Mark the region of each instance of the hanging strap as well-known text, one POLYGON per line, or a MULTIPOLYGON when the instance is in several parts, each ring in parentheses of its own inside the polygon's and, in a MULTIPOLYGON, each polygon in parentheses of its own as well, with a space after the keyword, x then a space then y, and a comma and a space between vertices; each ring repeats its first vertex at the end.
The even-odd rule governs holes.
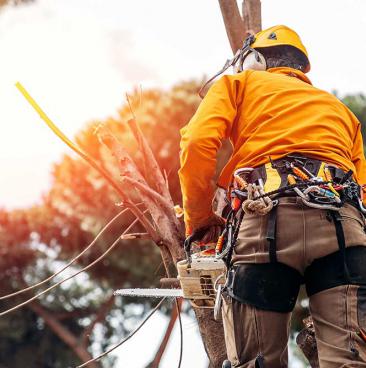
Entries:
POLYGON ((337 211, 329 211, 329 213, 332 219, 335 226, 336 235, 339 249, 343 265, 344 276, 346 280, 351 284, 351 280, 347 264, 346 251, 346 245, 344 232, 340 213, 337 211))
POLYGON ((277 261, 276 237, 276 233, 277 211, 277 206, 274 206, 268 216, 267 233, 266 238, 269 243, 269 258, 271 263, 276 263, 277 261))
POLYGON ((259 354, 256 359, 255 362, 255 368, 265 368, 264 359, 262 355, 260 354, 259 354))
POLYGON ((240 211, 234 230, 230 244, 228 244, 229 248, 227 255, 225 258, 225 263, 228 269, 230 268, 233 254, 236 243, 241 225, 244 217, 244 213, 243 209, 238 210, 240 211))

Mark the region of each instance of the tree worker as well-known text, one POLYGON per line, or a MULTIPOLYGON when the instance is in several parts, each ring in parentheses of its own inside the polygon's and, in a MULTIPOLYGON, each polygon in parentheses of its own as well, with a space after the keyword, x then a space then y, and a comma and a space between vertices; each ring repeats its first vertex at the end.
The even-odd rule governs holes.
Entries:
POLYGON ((365 209, 362 203, 362 194, 366 180, 366 167, 359 121, 336 97, 313 86, 306 74, 310 69, 308 54, 298 35, 288 27, 280 25, 270 28, 248 37, 234 60, 238 73, 223 76, 211 86, 192 119, 181 131, 181 166, 179 173, 182 191, 187 235, 204 229, 206 242, 214 241, 229 222, 213 212, 212 203, 214 196, 213 179, 215 175, 217 153, 224 139, 230 139, 233 149, 232 156, 220 174, 218 186, 232 193, 246 194, 241 208, 245 213, 233 243, 232 257, 229 261, 222 311, 228 360, 223 366, 280 368, 287 367, 290 316, 297 298, 300 285, 305 282, 315 329, 320 368, 366 367, 366 260, 365 209), (233 175, 239 180, 240 185, 234 182, 233 175))

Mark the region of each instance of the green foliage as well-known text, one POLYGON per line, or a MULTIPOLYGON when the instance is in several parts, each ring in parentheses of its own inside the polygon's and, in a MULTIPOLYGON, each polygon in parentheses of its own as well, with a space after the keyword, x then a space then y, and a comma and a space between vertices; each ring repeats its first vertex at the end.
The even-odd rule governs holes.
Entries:
POLYGON ((350 109, 356 116, 361 123, 361 131, 364 138, 364 145, 365 147, 366 135, 366 97, 364 94, 360 93, 359 94, 353 95, 347 95, 345 96, 341 99, 343 103, 349 107, 350 109))

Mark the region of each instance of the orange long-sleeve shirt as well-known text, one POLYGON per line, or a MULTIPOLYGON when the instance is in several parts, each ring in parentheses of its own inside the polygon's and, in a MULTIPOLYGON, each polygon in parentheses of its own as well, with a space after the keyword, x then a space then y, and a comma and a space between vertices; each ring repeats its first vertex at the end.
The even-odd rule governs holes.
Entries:
POLYGON ((181 167, 179 171, 186 225, 192 229, 199 227, 212 215, 212 202, 214 191, 211 183, 215 173, 217 152, 223 139, 229 138, 233 146, 233 155, 221 173, 218 185, 225 188, 229 185, 233 171, 240 167, 256 167, 268 162, 269 157, 276 159, 291 153, 301 153, 336 165, 346 170, 353 170, 355 179, 361 184, 366 184, 366 163, 363 150, 363 143, 360 131, 360 123, 350 110, 331 94, 313 87, 310 81, 302 72, 289 68, 280 67, 262 71, 248 70, 238 74, 224 76, 211 87, 192 119, 181 131, 181 167))

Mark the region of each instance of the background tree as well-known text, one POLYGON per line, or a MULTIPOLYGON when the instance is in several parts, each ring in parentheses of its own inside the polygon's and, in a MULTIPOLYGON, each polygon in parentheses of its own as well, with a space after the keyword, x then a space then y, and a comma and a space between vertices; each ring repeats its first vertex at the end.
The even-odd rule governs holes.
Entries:
MULTIPOLYGON (((90 354, 91 342, 96 341, 101 344, 101 350, 119 336, 126 334, 123 322, 138 317, 127 307, 127 302, 137 302, 146 307, 142 314, 149 308, 150 301, 145 299, 124 302, 112 301, 108 293, 112 288, 158 285, 158 281, 164 274, 158 249, 146 240, 126 241, 102 262, 89 271, 82 280, 56 290, 25 309, 0 318, 0 363, 9 367, 63 367, 68 364, 77 364, 90 354), (103 340, 96 340, 92 327, 103 323, 103 340), (122 321, 117 330, 110 322, 110 316, 122 321), (39 353, 34 353, 36 345, 39 353)), ((90 242, 107 221, 120 210, 120 200, 100 176, 81 160, 67 154, 54 168, 52 189, 44 199, 44 205, 21 211, 0 211, 0 251, 3 256, 0 261, 1 294, 22 288, 26 284, 31 284, 52 273, 90 242)), ((186 82, 173 87, 171 91, 163 92, 156 89, 143 92, 141 105, 140 91, 135 90, 131 97, 132 104, 143 132, 148 139, 160 166, 166 173, 174 203, 180 203, 180 193, 177 175, 179 128, 189 120, 199 103, 196 92, 200 83, 186 82)), ((154 187, 154 182, 150 181, 149 170, 126 122, 132 115, 126 103, 121 109, 117 119, 110 119, 103 123, 124 146, 150 185, 154 187)), ((94 132, 95 128, 100 122, 93 122, 76 136, 78 143, 117 178, 119 170, 107 147, 100 144, 94 132)), ((73 270, 77 270, 97 257, 106 247, 134 218, 127 214, 101 238, 94 250, 85 255, 73 270)), ((212 334, 212 341, 207 342, 212 367, 219 366, 223 356, 222 337, 212 334), (212 354, 212 347, 221 349, 212 354)), ((359 118, 364 118, 365 97, 345 96, 344 101, 349 104, 359 118)), ((237 5, 230 1, 220 1, 225 21, 229 10, 237 14, 232 19, 241 19, 237 5)), ((247 20, 239 36, 244 38, 246 29, 258 30, 258 23, 247 20)), ((299 321, 305 310, 299 303, 295 317, 295 327, 299 328, 299 321)), ((105 366, 113 366, 113 359, 102 361, 105 366)), ((9 301, 2 301, 1 306, 2 310, 10 306, 9 301)), ((206 328, 215 323, 210 318, 206 318, 206 328)), ((260 2, 247 1, 245 6, 249 6, 260 2)), ((205 324, 205 315, 201 315, 201 324, 205 324)), ((134 230, 138 232, 144 231, 137 225, 134 230)))
MULTIPOLYGON (((10 328, 0 331, 0 340, 5 344, 0 352, 0 362, 13 367, 22 366, 26 363, 28 367, 49 366, 55 367, 81 363, 83 359, 70 349, 70 340, 81 342, 85 353, 95 337, 87 326, 94 320, 104 325, 101 350, 127 332, 123 327, 126 320, 139 318, 150 306, 150 299, 116 301, 112 305, 109 298, 111 290, 123 287, 137 286, 141 287, 158 286, 159 280, 164 274, 158 250, 145 240, 126 240, 103 261, 91 269, 82 281, 77 281, 66 288, 59 288, 40 300, 37 306, 31 304, 25 314, 22 310, 0 318, 2 322, 10 328), (128 302, 139 303, 146 308, 136 316, 128 306, 128 302), (16 339, 8 332, 14 321, 20 322, 16 339), (43 347, 38 354, 26 354, 32 351, 32 341, 43 347), (112 328, 109 322, 111 316, 120 321, 119 329, 112 328), (50 318, 60 323, 55 327, 50 318), (101 309, 105 312, 102 316, 98 313, 101 309), (86 333, 92 337, 86 340, 86 333), (26 337, 30 335, 34 337, 30 340, 26 337), (16 354, 18 361, 13 362, 16 354), (99 308, 104 304, 108 308, 99 308)), ((110 218, 114 216, 121 210, 118 197, 99 175, 79 158, 65 154, 61 162, 54 166, 52 187, 42 206, 20 211, 0 212, 0 249, 2 253, 0 276, 2 275, 1 291, 3 295, 43 279, 58 269, 90 242, 110 218)), ((175 202, 181 201, 177 174, 179 143, 179 128, 187 122, 200 102, 195 92, 199 85, 194 82, 185 82, 172 88, 168 93, 157 90, 150 90, 142 93, 143 103, 136 110, 143 130, 152 143, 153 150, 166 173, 175 202)), ((101 145, 94 134, 95 128, 101 121, 89 124, 77 137, 77 142, 105 167, 117 176, 116 164, 105 146, 101 145)), ((144 171, 144 164, 125 122, 131 113, 125 105, 120 111, 120 119, 104 121, 105 126, 125 145, 144 171)), ((126 214, 110 228, 91 251, 87 253, 73 269, 77 270, 94 260, 120 233, 134 219, 130 214, 126 214)), ((20 297, 15 300, 0 302, 2 310, 24 299, 20 297)), ((131 97, 132 103, 140 101, 140 94, 137 90, 131 97)), ((141 233, 141 226, 136 226, 134 230, 141 233)), ((114 362, 104 363, 106 367, 114 362)))

